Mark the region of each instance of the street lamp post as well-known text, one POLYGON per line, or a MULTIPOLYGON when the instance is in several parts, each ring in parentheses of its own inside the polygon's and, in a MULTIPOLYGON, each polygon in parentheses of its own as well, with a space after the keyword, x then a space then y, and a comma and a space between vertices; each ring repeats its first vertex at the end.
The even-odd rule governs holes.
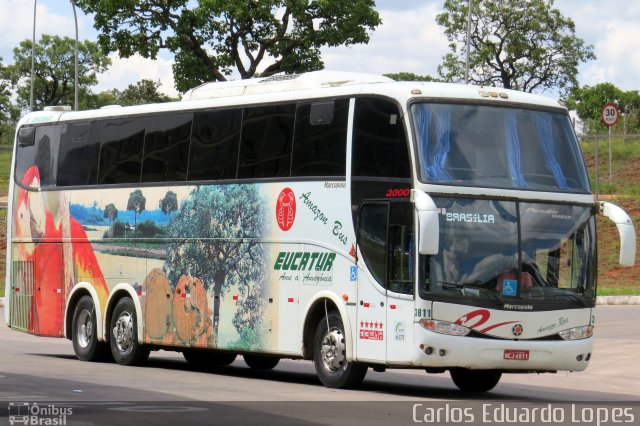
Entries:
POLYGON ((33 111, 34 87, 34 72, 35 64, 34 60, 35 50, 35 39, 36 17, 36 12, 37 0, 34 0, 33 26, 32 41, 31 64, 31 75, 30 80, 31 78, 30 87, 30 110, 33 111))
MULTIPOLYGON (((74 71, 74 110, 78 111, 78 26, 75 2, 74 0, 70 0, 73 8, 75 27, 74 71)), ((33 111, 34 93, 35 48, 36 13, 37 7, 37 0, 34 0, 33 26, 32 37, 31 67, 31 74, 30 78, 31 82, 30 87, 30 110, 33 111)))

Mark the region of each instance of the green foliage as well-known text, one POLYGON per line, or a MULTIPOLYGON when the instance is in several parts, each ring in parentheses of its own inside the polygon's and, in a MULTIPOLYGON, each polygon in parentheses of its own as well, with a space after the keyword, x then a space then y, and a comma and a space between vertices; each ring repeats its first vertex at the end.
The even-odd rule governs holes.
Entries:
POLYGON ((20 110, 11 101, 11 76, 9 70, 2 65, 2 59, 0 56, 0 144, 13 144, 14 134, 14 128, 19 118, 20 110))
MULTIPOLYGON (((8 187, 9 183, 10 173, 12 158, 12 150, 8 149, 0 149, 0 196, 6 196, 8 193, 8 187)), ((1 229, 7 229, 5 228, 0 228, 1 229)))
POLYGON ((585 127, 585 133, 591 134, 607 132, 607 126, 601 122, 601 111, 603 106, 608 102, 616 103, 619 107, 621 113, 624 114, 614 128, 616 133, 640 133, 640 95, 638 91, 630 91, 624 92, 611 83, 601 83, 594 86, 575 87, 570 91, 566 101, 568 108, 576 110, 578 115, 585 127))
POLYGON ((126 237, 127 226, 124 222, 116 221, 111 224, 110 229, 103 234, 103 238, 122 238, 126 237))
POLYGON ((193 190, 189 199, 182 201, 180 209, 170 222, 167 230, 170 241, 167 251, 165 267, 170 282, 175 285, 183 274, 200 278, 209 293, 214 293, 214 325, 217 331, 217 319, 219 315, 219 298, 229 288, 235 286, 246 301, 241 307, 234 324, 237 328, 251 328, 260 321, 261 314, 264 308, 264 299, 259 296, 263 284, 265 271, 264 246, 258 241, 264 234, 266 210, 266 204, 259 194, 257 185, 222 185, 218 186, 201 186, 193 190))
MULTIPOLYGON (((579 63, 595 58, 593 46, 585 44, 583 40, 575 36, 575 24, 571 19, 562 15, 559 10, 553 8, 553 0, 506 0, 488 1, 472 0, 472 18, 469 80, 474 84, 496 86, 529 92, 557 88, 563 93, 576 84, 579 63)), ((445 0, 444 11, 436 17, 437 23, 443 26, 452 52, 446 55, 438 69, 439 74, 445 81, 464 82, 466 52, 468 0, 445 0)))
POLYGON ((127 210, 131 210, 134 211, 134 229, 137 234, 137 215, 145 210, 146 204, 146 199, 142 193, 143 192, 139 189, 131 192, 128 201, 127 206, 127 210))
POLYGON ((228 343, 228 346, 235 349, 246 350, 254 350, 254 351, 263 347, 264 338, 264 334, 262 330, 258 327, 252 328, 245 328, 239 329, 239 338, 237 341, 228 343))
POLYGON ((162 212, 167 215, 174 211, 177 211, 178 207, 177 194, 172 191, 168 191, 164 197, 159 202, 159 207, 162 212))
POLYGON ((112 222, 116 219, 118 214, 118 210, 117 209, 113 203, 111 203, 106 206, 104 210, 103 217, 108 219, 112 222))
POLYGON ((157 225, 151 220, 147 220, 140 222, 137 226, 137 232, 139 237, 148 238, 154 238, 152 237, 163 236, 164 232, 163 228, 157 225))
MULTIPOLYGON (((44 34, 35 46, 34 95, 34 110, 39 110, 48 105, 73 105, 74 99, 75 59, 74 60, 75 40, 68 37, 63 38, 44 34)), ((90 87, 97 84, 97 74, 106 70, 111 63, 110 59, 101 52, 97 44, 89 41, 78 42, 78 53, 79 97, 86 97, 90 91, 90 87)), ((17 89, 17 103, 20 108, 24 109, 28 108, 30 99, 32 42, 24 39, 14 51, 14 63, 5 67, 5 74, 17 89)))
POLYGON ((225 80, 235 68, 243 79, 254 76, 265 59, 269 57, 269 65, 259 72, 265 77, 282 72, 291 73, 321 69, 323 65, 320 55, 320 47, 368 43, 369 33, 381 22, 373 0, 223 0, 202 0, 196 3, 185 0, 151 0, 129 1, 105 0, 77 0, 76 4, 87 14, 93 14, 95 18, 94 26, 100 32, 99 43, 107 51, 118 51, 121 57, 129 57, 136 53, 154 59, 161 49, 167 49, 175 55, 174 75, 178 90, 185 91, 204 82, 225 80))
POLYGON ((419 75, 414 73, 408 72, 402 72, 398 73, 390 73, 383 75, 396 81, 422 81, 426 82, 439 81, 436 78, 428 75, 419 75))

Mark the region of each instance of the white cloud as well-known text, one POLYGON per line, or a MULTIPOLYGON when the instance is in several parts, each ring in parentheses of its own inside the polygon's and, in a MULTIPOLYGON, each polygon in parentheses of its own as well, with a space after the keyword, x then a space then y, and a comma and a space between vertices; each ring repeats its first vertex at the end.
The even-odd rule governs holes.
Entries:
POLYGON ((437 67, 447 49, 447 41, 441 28, 435 22, 435 17, 439 11, 439 6, 434 3, 427 3, 413 9, 406 9, 395 11, 386 9, 379 11, 383 22, 371 36, 370 44, 347 47, 326 48, 322 50, 325 66, 330 69, 383 74, 394 72, 411 72, 436 76, 437 67))
POLYGON ((110 90, 115 88, 121 90, 132 84, 144 79, 148 79, 154 81, 160 81, 161 85, 159 91, 173 97, 180 96, 174 86, 172 67, 174 60, 161 57, 155 60, 147 59, 139 55, 135 55, 129 58, 120 58, 117 54, 113 53, 108 56, 112 59, 112 64, 106 72, 98 75, 99 84, 94 88, 94 92, 110 90))

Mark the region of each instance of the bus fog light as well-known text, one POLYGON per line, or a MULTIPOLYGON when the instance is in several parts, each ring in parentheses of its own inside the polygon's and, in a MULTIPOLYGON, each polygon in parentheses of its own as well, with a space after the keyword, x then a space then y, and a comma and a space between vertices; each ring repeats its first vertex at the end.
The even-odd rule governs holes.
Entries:
POLYGON ((582 361, 583 357, 583 355, 581 354, 577 356, 576 359, 578 362, 582 361))
POLYGON ((589 361, 591 356, 591 353, 588 353, 585 358, 585 361, 589 361))
POLYGON ((560 337, 565 340, 576 340, 583 339, 593 336, 593 326, 587 326, 577 327, 559 332, 560 337))
POLYGON ((433 348, 429 346, 424 349, 424 353, 427 355, 431 355, 433 352, 433 348))
POLYGON ((446 352, 444 349, 440 349, 439 351, 439 355, 442 357, 443 356, 445 356, 446 352))
POLYGON ((470 329, 461 325, 445 321, 425 319, 420 320, 420 325, 427 330, 442 334, 452 335, 457 336, 463 336, 467 335, 470 331, 470 329))

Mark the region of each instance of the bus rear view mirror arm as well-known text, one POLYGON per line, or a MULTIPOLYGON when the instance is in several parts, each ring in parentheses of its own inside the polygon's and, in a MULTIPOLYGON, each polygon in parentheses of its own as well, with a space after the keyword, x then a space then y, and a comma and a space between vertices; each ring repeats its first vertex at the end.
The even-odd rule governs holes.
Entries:
POLYGON ((417 214, 418 224, 418 253, 425 255, 434 255, 438 253, 439 243, 439 221, 437 208, 432 198, 424 192, 420 190, 413 190, 413 200, 417 214))
POLYGON ((620 243, 619 264, 625 266, 633 266, 636 252, 636 237, 633 223, 628 214, 623 209, 616 205, 605 201, 599 201, 599 210, 602 215, 607 217, 616 224, 620 237, 620 243))

